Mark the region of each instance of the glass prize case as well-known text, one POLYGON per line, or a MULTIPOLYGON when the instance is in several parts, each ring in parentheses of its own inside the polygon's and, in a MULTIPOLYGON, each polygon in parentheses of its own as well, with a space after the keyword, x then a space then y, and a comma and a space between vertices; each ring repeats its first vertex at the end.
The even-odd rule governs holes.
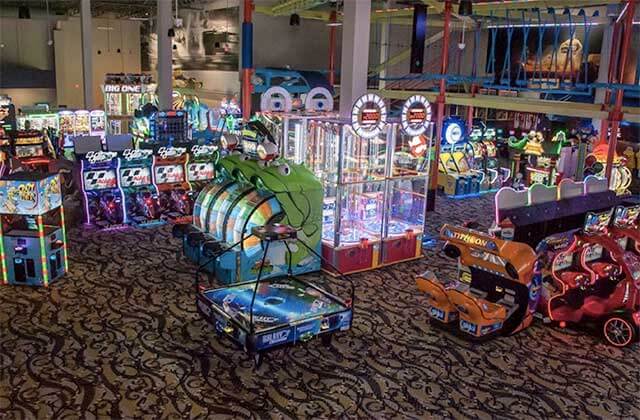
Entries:
MULTIPOLYGON (((387 123, 381 131, 369 139, 358 135, 349 121, 333 119, 309 119, 307 126, 306 146, 303 153, 306 165, 321 181, 324 187, 322 252, 325 258, 343 274, 367 270, 388 264, 420 257, 426 197, 430 135, 410 136, 404 134, 399 123, 387 123)), ((323 268, 331 273, 334 269, 328 266, 323 268)))

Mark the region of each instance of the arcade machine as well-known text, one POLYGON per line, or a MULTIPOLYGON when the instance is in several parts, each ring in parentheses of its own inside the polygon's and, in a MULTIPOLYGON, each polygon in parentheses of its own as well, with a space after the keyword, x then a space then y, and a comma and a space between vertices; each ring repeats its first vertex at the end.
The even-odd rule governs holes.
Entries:
POLYGON ((0 180, 0 260, 2 267, 2 284, 38 286, 47 286, 65 274, 68 269, 65 223, 59 175, 20 172, 0 180))
POLYGON ((15 107, 13 103, 11 98, 5 95, 0 95, 0 128, 6 132, 10 132, 16 130, 17 125, 16 122, 16 118, 15 107))
POLYGON ((75 135, 75 115, 73 111, 66 110, 58 111, 59 129, 59 147, 64 150, 73 149, 73 138, 75 135))
MULTIPOLYGON (((31 171, 37 171, 45 174, 50 172, 50 166, 55 157, 55 153, 52 146, 49 141, 47 135, 40 131, 32 130, 27 131, 17 131, 13 137, 13 156, 19 161, 21 165, 27 168, 31 171)), ((12 168, 14 171, 16 168, 12 168)))
POLYGON ((261 130, 249 136, 250 127, 244 130, 241 147, 246 154, 231 154, 220 160, 216 179, 199 194, 193 218, 192 232, 186 235, 183 242, 185 254, 224 284, 255 280, 261 271, 263 279, 286 274, 290 263, 293 275, 320 270, 320 263, 313 253, 320 254, 322 186, 312 173, 302 165, 288 164, 281 160, 272 160, 261 151, 265 141, 271 142, 263 136, 265 127, 253 120, 248 126, 261 130), (252 228, 275 223, 287 224, 297 231, 296 236, 313 250, 290 245, 286 242, 271 243, 267 260, 262 261, 262 256, 266 243, 252 232, 252 228))
POLYGON ((473 149, 473 163, 472 167, 483 172, 488 182, 488 191, 494 191, 500 188, 510 177, 510 169, 501 167, 498 160, 495 129, 484 126, 480 128, 475 127, 469 135, 469 143, 473 149))
POLYGON ((124 223, 129 223, 141 227, 154 226, 162 223, 158 194, 152 179, 153 159, 154 161, 153 150, 149 149, 125 149, 118 161, 118 181, 123 198, 124 223))
POLYGON ((186 148, 182 147, 163 147, 159 148, 157 152, 153 157, 153 184, 157 193, 160 210, 161 214, 169 221, 173 223, 190 223, 193 210, 193 200, 191 194, 191 186, 186 176, 186 168, 189 161, 189 155, 186 148))
POLYGON ((38 131, 48 129, 58 131, 58 114, 54 113, 30 113, 28 114, 17 116, 17 122, 18 130, 25 130, 29 129, 38 131))
POLYGON ((632 206, 618 206, 615 210, 611 225, 608 231, 622 249, 624 251, 632 252, 640 255, 640 227, 638 224, 638 217, 640 214, 640 205, 632 206))
POLYGON ((151 116, 149 125, 151 141, 154 145, 167 146, 179 145, 190 142, 191 138, 186 112, 181 110, 172 110, 168 111, 159 111, 151 116))
POLYGON ((322 268, 332 274, 336 274, 334 267, 342 273, 352 273, 421 257, 421 244, 424 231, 426 190, 428 175, 428 156, 431 140, 430 106, 424 97, 411 97, 399 122, 387 122, 386 117, 386 105, 378 95, 366 95, 356 101, 353 108, 351 121, 326 119, 310 120, 308 125, 305 164, 324 184, 322 252, 328 263, 322 268))
POLYGON ((497 335, 511 335, 530 325, 538 303, 541 278, 537 265, 536 255, 532 248, 522 243, 502 240, 490 235, 464 227, 456 227, 446 224, 441 228, 440 236, 445 242, 443 250, 446 255, 458 261, 457 279, 440 280, 431 272, 427 272, 417 278, 417 287, 427 295, 427 309, 431 319, 443 325, 455 326, 469 337, 475 339, 484 339, 497 335))
POLYGON ((151 79, 151 75, 143 74, 107 74, 105 78, 105 82, 102 88, 104 96, 104 109, 106 113, 109 124, 106 130, 111 134, 126 134, 129 130, 129 125, 135 111, 147 103, 153 103, 156 101, 155 92, 155 85, 151 79))
POLYGON ((189 151, 189 161, 187 165, 187 180, 191 186, 192 196, 194 197, 208 184, 215 178, 215 166, 219 158, 219 154, 218 147, 214 145, 192 145, 189 151))
MULTIPOLYGON (((611 173, 612 181, 610 187, 619 195, 625 195, 630 194, 629 188, 632 181, 632 173, 626 165, 626 158, 621 156, 617 152, 614 153, 613 166, 611 173)), ((586 156, 584 176, 593 175, 603 177, 606 171, 606 165, 608 150, 608 143, 602 142, 595 146, 590 154, 586 156)))
POLYGON ((118 172, 119 160, 116 152, 90 151, 80 159, 81 165, 81 186, 83 197, 85 223, 101 228, 116 228, 122 226, 124 219, 124 208, 123 194, 118 182, 118 172))
POLYGON ((90 135, 94 136, 98 136, 104 139, 106 132, 106 115, 104 111, 100 110, 94 110, 90 112, 90 135))
POLYGON ((638 341, 640 334, 640 258, 636 253, 624 251, 607 231, 614 209, 599 213, 588 213, 582 229, 554 235, 542 241, 538 247, 538 251, 548 263, 543 272, 545 276, 540 305, 540 311, 551 321, 559 323, 562 328, 569 323, 595 322, 601 326, 603 335, 609 344, 618 347, 628 346, 638 341))
POLYGON ((553 143, 549 146, 546 146, 542 132, 532 130, 527 133, 519 140, 513 136, 509 139, 508 144, 513 151, 513 162, 512 173, 516 174, 522 174, 525 184, 529 186, 537 183, 545 185, 556 185, 558 181, 556 166, 559 153, 558 143, 553 143))
POLYGON ((257 114, 257 119, 267 126, 279 147, 279 155, 293 163, 303 163, 306 158, 306 136, 309 121, 324 118, 336 118, 337 114, 333 112, 334 100, 331 94, 326 88, 318 87, 311 89, 305 98, 303 108, 293 111, 293 100, 288 91, 280 87, 272 87, 261 95, 261 112, 257 114))
POLYGON ((74 114, 74 122, 75 120, 74 129, 74 136, 86 136, 90 135, 90 112, 86 110, 77 110, 74 114))
MULTIPOLYGON (((256 369, 260 367, 264 353, 270 350, 307 342, 315 337, 320 337, 324 345, 329 346, 333 333, 350 329, 352 323, 355 288, 352 279, 342 278, 351 282, 351 294, 349 299, 343 300, 307 281, 293 275, 293 263, 289 258, 286 274, 264 280, 260 273, 255 281, 238 284, 215 289, 200 289, 196 298, 197 309, 203 318, 213 326, 219 336, 225 335, 230 338, 241 348, 253 357, 256 369)), ((309 248, 299 239, 297 230, 289 226, 275 224, 255 227, 250 231, 257 239, 266 245, 261 258, 264 262, 272 255, 269 251, 278 245, 285 244, 287 249, 309 248)))
POLYGON ((464 121, 457 117, 448 117, 443 124, 442 142, 439 160, 438 186, 443 188, 445 194, 449 196, 456 197, 476 195, 489 189, 489 178, 481 171, 474 169, 470 161, 473 157, 474 153, 473 148, 466 139, 466 127, 464 121))

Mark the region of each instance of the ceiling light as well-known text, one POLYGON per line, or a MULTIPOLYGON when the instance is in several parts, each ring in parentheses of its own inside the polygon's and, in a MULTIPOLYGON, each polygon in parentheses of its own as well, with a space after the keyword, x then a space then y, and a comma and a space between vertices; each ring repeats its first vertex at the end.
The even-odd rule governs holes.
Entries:
POLYGON ((289 22, 290 26, 300 26, 300 16, 297 14, 295 13, 290 16, 290 20, 289 22))

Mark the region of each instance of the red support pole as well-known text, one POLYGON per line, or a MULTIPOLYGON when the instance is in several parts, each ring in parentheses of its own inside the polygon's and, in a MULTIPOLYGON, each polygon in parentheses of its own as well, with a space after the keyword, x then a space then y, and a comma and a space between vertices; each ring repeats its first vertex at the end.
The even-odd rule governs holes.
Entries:
MULTIPOLYGON (((622 108, 624 93, 623 89, 616 90, 616 100, 613 111, 610 114, 609 120, 611 121, 611 131, 609 136, 607 160, 605 172, 605 176, 610 183, 614 156, 615 155, 620 122, 622 118, 622 108)), ((628 0, 624 22, 624 26, 622 27, 623 35, 621 46, 620 59, 618 67, 618 74, 617 83, 624 83, 625 70, 631 38, 633 31, 633 20, 635 12, 635 8, 637 0, 628 0)))
POLYGON ((330 21, 331 25, 329 28, 329 76, 329 82, 332 87, 335 85, 335 61, 336 39, 336 28, 335 24, 337 21, 337 14, 335 10, 333 10, 330 15, 330 21))
POLYGON ((242 108, 243 118, 246 122, 250 119, 251 113, 251 97, 252 93, 251 78, 253 71, 252 55, 253 31, 252 23, 253 1, 251 0, 244 0, 243 37, 243 58, 242 81, 242 108))
POLYGON ((450 25, 452 10, 452 5, 451 0, 445 0, 444 16, 443 37, 443 47, 441 59, 441 72, 442 78, 440 79, 439 94, 436 101, 437 103, 436 128, 435 143, 432 150, 429 185, 427 193, 427 211, 435 211, 435 201, 438 184, 439 162, 440 146, 442 139, 443 120, 445 115, 446 83, 444 77, 447 73, 448 69, 448 55, 450 39, 449 29, 450 25))

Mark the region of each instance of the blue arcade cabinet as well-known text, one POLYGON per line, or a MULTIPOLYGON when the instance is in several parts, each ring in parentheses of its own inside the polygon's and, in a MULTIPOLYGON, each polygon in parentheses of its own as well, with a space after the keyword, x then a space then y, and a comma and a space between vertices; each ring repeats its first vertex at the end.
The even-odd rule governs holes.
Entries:
POLYGON ((44 174, 19 172, 8 176, 0 180, 0 256, 2 272, 1 283, 13 285, 46 286, 63 276, 68 270, 66 235, 59 174, 44 174))

